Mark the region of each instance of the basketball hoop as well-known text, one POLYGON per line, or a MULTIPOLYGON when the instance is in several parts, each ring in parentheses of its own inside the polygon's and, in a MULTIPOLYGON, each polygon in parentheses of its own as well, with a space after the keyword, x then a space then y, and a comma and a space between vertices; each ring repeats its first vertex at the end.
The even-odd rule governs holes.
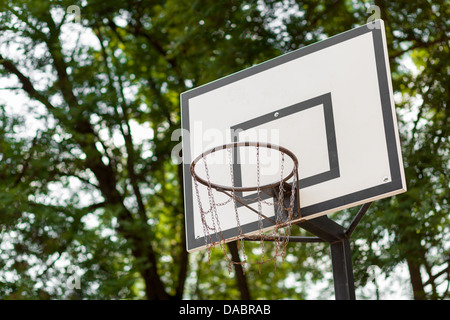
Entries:
POLYGON ((230 270, 233 264, 247 264, 243 239, 259 240, 261 244, 262 256, 260 261, 255 263, 260 264, 274 260, 278 257, 284 258, 286 253, 286 246, 289 241, 290 232, 292 221, 300 219, 300 209, 298 179, 298 159, 290 150, 270 143, 254 142, 236 142, 209 149, 194 159, 190 166, 190 172, 193 178, 196 195, 201 217, 205 241, 209 256, 213 247, 219 244, 228 260, 230 270), (234 148, 256 148, 256 186, 236 186, 232 152, 234 148), (240 244, 238 246, 241 257, 241 262, 233 262, 226 253, 224 244, 225 244, 217 208, 233 202, 235 219, 238 231, 238 236, 230 240, 239 240, 240 244), (261 185, 261 174, 260 147, 279 151, 281 158, 279 180, 266 184, 261 185), (226 149, 231 183, 230 185, 219 184, 211 180, 209 168, 207 162, 207 157, 212 154, 226 149), (258 230, 257 234, 248 235, 243 233, 240 218, 243 213, 238 211, 238 207, 245 207, 246 214, 252 212, 258 215, 258 230), (275 254, 270 258, 265 259, 264 240, 271 240, 274 244, 275 254), (209 209, 206 210, 203 206, 200 194, 199 184, 206 186, 209 202, 209 209), (270 218, 263 214, 262 206, 274 206, 275 218, 270 218), (285 158, 286 154, 292 161, 293 167, 285 177, 284 174, 285 158), (220 203, 216 201, 213 189, 227 196, 228 200, 220 203), (206 178, 200 177, 196 171, 196 167, 201 161, 203 162, 206 178), (245 192, 256 192, 256 198, 249 199, 241 195, 245 192), (269 232, 263 232, 265 219, 271 224, 269 232), (257 208, 251 207, 248 202, 257 202, 257 208), (262 195, 273 199, 273 202, 263 199, 262 195))

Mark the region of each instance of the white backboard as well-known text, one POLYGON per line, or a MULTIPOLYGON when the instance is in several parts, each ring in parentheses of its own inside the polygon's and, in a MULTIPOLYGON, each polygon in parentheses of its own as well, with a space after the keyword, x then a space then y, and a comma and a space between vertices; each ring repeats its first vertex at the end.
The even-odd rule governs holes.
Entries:
MULTIPOLYGON (((379 20, 374 24, 362 26, 284 55, 181 94, 183 137, 183 158, 187 249, 193 251, 205 247, 205 239, 192 177, 189 168, 192 160, 207 149, 235 141, 250 141, 271 142, 291 150, 299 160, 299 177, 301 214, 303 219, 310 219, 371 201, 391 196, 406 191, 406 186, 397 127, 383 21, 379 20)), ((230 241, 238 236, 234 213, 231 208, 223 205, 219 214, 224 237, 230 241)), ((242 206, 239 210, 244 231, 250 233, 258 229, 257 216, 245 213, 246 208, 242 206)), ((236 171, 239 185, 255 185, 254 176, 243 174, 243 169, 236 171)), ((224 183, 229 180, 230 172, 213 166, 214 178, 224 183)), ((203 204, 208 204, 208 195, 205 189, 201 195, 203 204)), ((227 200, 223 194, 217 194, 218 200, 227 200)), ((266 170, 270 170, 270 164, 266 163, 266 170)), ((273 217, 274 212, 265 212, 273 217)))

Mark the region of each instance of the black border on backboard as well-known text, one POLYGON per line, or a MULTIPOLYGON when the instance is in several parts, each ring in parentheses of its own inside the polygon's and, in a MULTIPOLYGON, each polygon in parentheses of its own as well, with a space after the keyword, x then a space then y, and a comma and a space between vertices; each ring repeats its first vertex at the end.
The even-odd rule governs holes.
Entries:
MULTIPOLYGON (((387 58, 384 50, 382 22, 379 20, 371 24, 372 28, 365 25, 348 31, 260 64, 183 93, 181 95, 182 129, 189 131, 189 100, 192 98, 283 64, 367 33, 371 33, 373 37, 374 48, 381 104, 390 169, 391 181, 367 189, 309 206, 301 209, 302 216, 305 217, 369 199, 374 197, 404 189, 401 170, 401 160, 397 144, 397 139, 393 114, 393 107, 391 103, 391 94, 388 71, 387 58)), ((187 250, 192 251, 205 245, 205 237, 195 238, 194 221, 193 213, 194 207, 192 176, 190 174, 190 150, 189 139, 183 138, 183 155, 186 156, 183 161, 183 169, 185 204, 187 250)), ((223 231, 223 237, 226 238, 238 236, 237 228, 223 231)), ((241 227, 244 234, 253 230, 255 222, 241 227)), ((264 227, 270 227, 270 222, 264 220, 264 227)))
MULTIPOLYGON (((232 139, 234 142, 238 142, 238 134, 242 132, 269 122, 278 120, 284 117, 315 107, 323 104, 323 113, 327 143, 329 166, 329 170, 298 180, 299 189, 304 188, 336 178, 340 177, 338 154, 334 121, 331 93, 327 93, 322 95, 306 100, 272 112, 238 124, 231 127, 232 139), (277 113, 277 117, 274 117, 274 113, 277 113)), ((235 186, 242 187, 242 178, 241 167, 238 163, 239 155, 239 147, 234 153, 234 164, 233 169, 235 186)), ((238 196, 247 200, 246 203, 253 203, 248 199, 256 199, 256 193, 243 196, 242 193, 237 193, 238 196)), ((261 192, 261 198, 266 199, 270 196, 261 192)), ((241 206, 238 202, 237 206, 241 206)))

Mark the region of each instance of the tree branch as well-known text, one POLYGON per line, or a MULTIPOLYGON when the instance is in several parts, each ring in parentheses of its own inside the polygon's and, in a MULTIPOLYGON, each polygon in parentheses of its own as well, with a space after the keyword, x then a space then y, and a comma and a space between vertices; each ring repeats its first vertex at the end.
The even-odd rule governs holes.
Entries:
POLYGON ((17 76, 22 85, 22 89, 30 96, 30 98, 34 99, 40 102, 50 110, 53 111, 56 109, 49 101, 45 96, 45 95, 37 91, 33 86, 29 78, 24 75, 11 61, 6 59, 0 53, 0 63, 8 72, 17 76))
POLYGON ((424 287, 428 285, 433 283, 437 278, 444 274, 449 273, 450 273, 450 263, 449 261, 447 267, 442 270, 436 274, 430 277, 423 285, 424 287))
POLYGON ((24 158, 24 163, 22 169, 22 170, 18 176, 17 177, 13 185, 13 189, 14 188, 19 184, 21 180, 24 176, 29 167, 29 164, 33 156, 35 146, 36 146, 38 138, 38 135, 35 135, 37 136, 33 139, 32 144, 29 150, 29 152, 24 158))
POLYGON ((240 263, 241 261, 239 256, 237 242, 233 241, 228 243, 228 247, 230 251, 232 257, 232 261, 234 262, 236 281, 237 279, 238 288, 240 291, 242 300, 249 300, 251 299, 250 295, 250 291, 247 283, 247 279, 242 267, 240 263))
MULTIPOLYGON (((114 85, 111 69, 108 64, 108 56, 103 43, 103 37, 98 27, 94 27, 93 29, 100 43, 109 84, 109 88, 117 97, 121 97, 122 103, 122 116, 119 112, 117 106, 114 106, 115 114, 118 120, 120 131, 124 138, 128 156, 127 159, 127 165, 128 173, 138 205, 138 212, 143 229, 149 228, 147 223, 146 212, 136 176, 134 166, 134 150, 130 127, 126 110, 127 106, 123 92, 123 86, 120 81, 118 89, 114 85), (126 126, 126 132, 123 126, 124 122, 126 126)), ((139 234, 130 234, 120 225, 120 230, 124 233, 126 238, 131 241, 136 245, 133 251, 134 257, 146 260, 145 266, 140 268, 140 271, 145 283, 145 289, 147 298, 152 300, 159 299, 169 299, 169 296, 165 290, 164 285, 158 274, 156 255, 148 235, 148 230, 145 230, 139 234)))
POLYGON ((119 88, 115 87, 111 73, 111 69, 108 64, 108 56, 103 42, 103 38, 98 28, 95 28, 94 31, 100 43, 104 62, 108 79, 110 90, 114 92, 119 98, 120 96, 122 113, 121 115, 116 105, 114 107, 115 114, 119 122, 119 129, 124 139, 127 152, 127 167, 131 184, 135 195, 138 206, 138 211, 142 221, 146 223, 146 219, 147 221, 145 206, 143 202, 143 198, 138 185, 138 181, 135 169, 134 149, 134 145, 131 133, 131 129, 127 112, 128 106, 126 102, 123 90, 123 85, 119 75, 117 83, 118 83, 119 88), (126 131, 123 126, 124 124, 126 128, 126 131))
POLYGON ((392 60, 412 50, 423 48, 428 48, 434 45, 447 42, 447 40, 443 38, 439 38, 432 41, 426 42, 421 41, 417 39, 414 39, 415 43, 410 46, 409 48, 395 52, 389 55, 389 60, 393 61, 392 60))

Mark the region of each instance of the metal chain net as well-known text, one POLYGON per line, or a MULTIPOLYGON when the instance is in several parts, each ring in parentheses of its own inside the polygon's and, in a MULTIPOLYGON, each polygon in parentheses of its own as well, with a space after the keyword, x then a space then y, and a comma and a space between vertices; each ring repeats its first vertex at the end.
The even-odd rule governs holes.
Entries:
MULTIPOLYGON (((241 264, 245 273, 246 266, 249 262, 245 251, 244 238, 248 239, 259 240, 261 253, 261 260, 256 262, 259 266, 270 261, 274 261, 276 267, 276 258, 281 257, 283 261, 286 255, 286 247, 288 243, 291 230, 292 222, 294 218, 295 196, 297 189, 298 173, 294 163, 292 182, 290 185, 290 192, 288 206, 284 203, 286 191, 282 183, 279 184, 276 197, 272 202, 262 199, 261 194, 261 182, 260 153, 259 146, 254 146, 256 149, 256 168, 257 198, 246 198, 239 196, 235 190, 235 184, 232 154, 232 147, 227 147, 227 156, 231 181, 231 193, 226 193, 230 198, 223 202, 216 202, 215 199, 207 162, 206 157, 202 158, 207 182, 207 192, 209 200, 209 208, 205 209, 202 204, 198 181, 194 178, 194 186, 202 223, 205 243, 208 253, 208 260, 210 263, 211 252, 215 246, 219 245, 227 260, 230 274, 234 264, 241 264), (231 202, 233 202, 234 214, 238 232, 236 239, 238 242, 238 253, 240 257, 240 262, 233 261, 227 254, 218 211, 218 207, 224 207, 231 202), (258 226, 258 234, 251 236, 245 235, 242 231, 240 216, 237 203, 253 202, 257 200, 258 226), (268 206, 276 206, 275 223, 271 230, 264 232, 264 219, 269 219, 273 224, 272 220, 263 215, 263 205, 268 206), (273 256, 266 258, 266 249, 264 245, 264 240, 269 240, 274 243, 273 256)), ((285 161, 285 154, 280 151, 281 156, 280 173, 280 182, 283 178, 285 161)))

